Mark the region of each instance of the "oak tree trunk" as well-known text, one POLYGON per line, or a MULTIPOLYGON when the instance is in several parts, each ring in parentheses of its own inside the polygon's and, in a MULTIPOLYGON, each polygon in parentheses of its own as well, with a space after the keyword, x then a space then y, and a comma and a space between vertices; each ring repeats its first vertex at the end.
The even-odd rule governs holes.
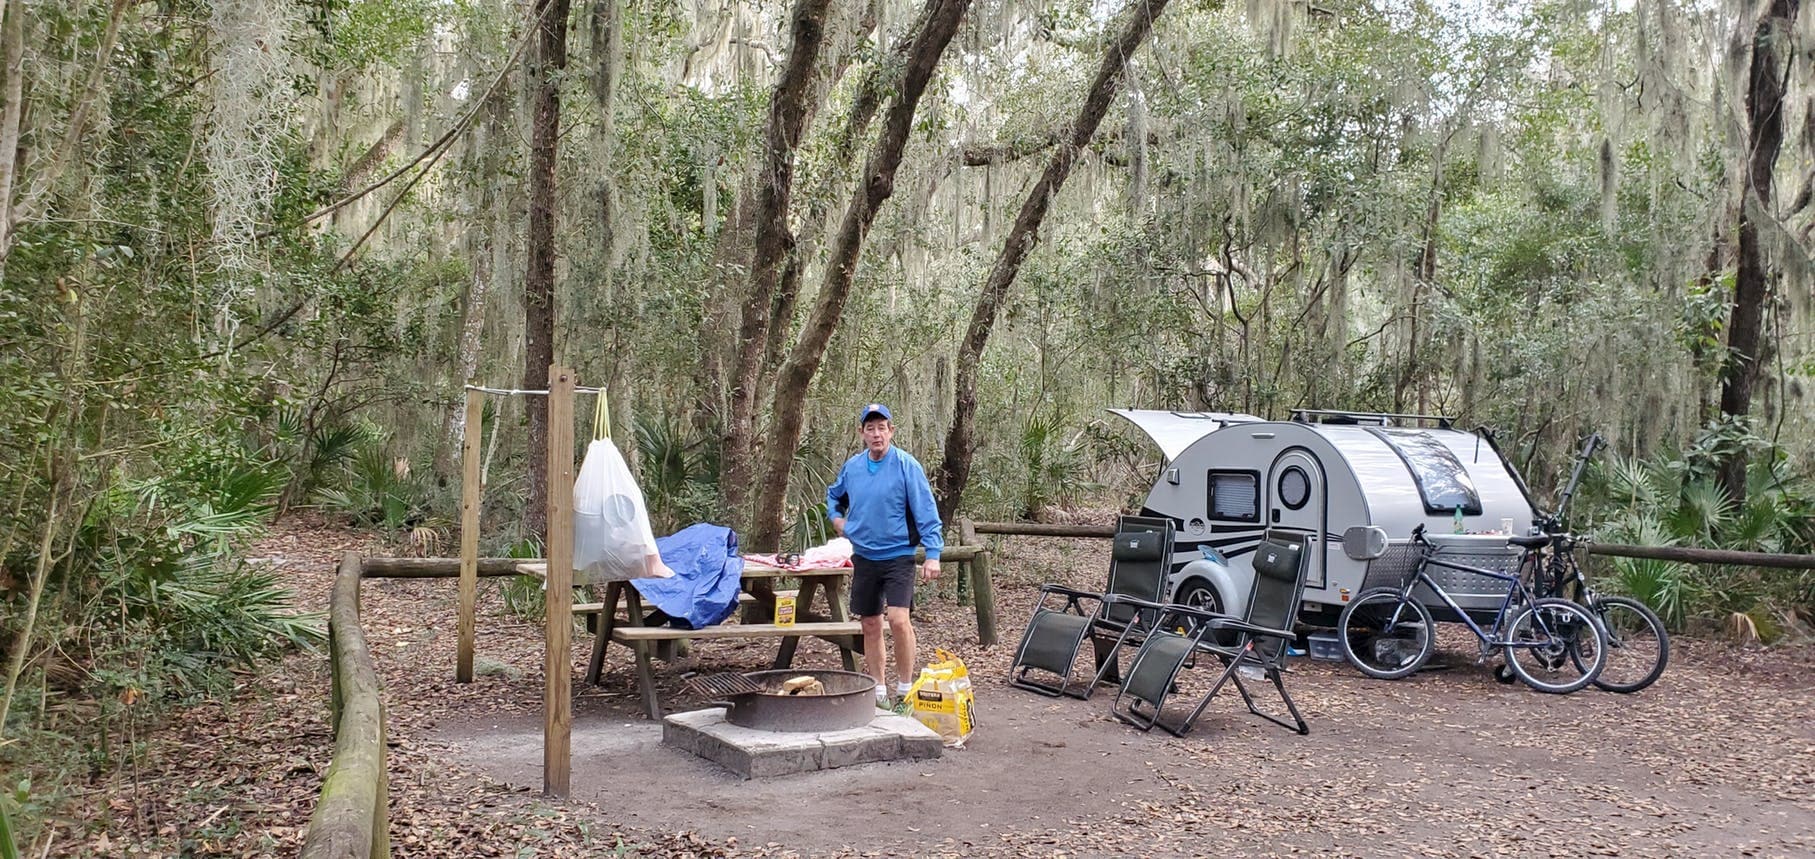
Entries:
POLYGON ((944 458, 935 475, 935 489, 942 519, 952 521, 970 472, 974 443, 972 436, 976 399, 977 371, 998 311, 1021 266, 1038 240, 1038 230, 1048 210, 1068 177, 1081 151, 1092 139, 1118 89, 1127 61, 1147 36, 1153 21, 1163 12, 1168 0, 1137 0, 1128 7, 1124 29, 1106 53, 1077 116, 1065 139, 1053 150, 1043 174, 1028 194, 980 293, 957 358, 954 414, 944 447, 944 458))
POLYGON ((812 313, 781 369, 775 391, 763 461, 763 497, 756 514, 749 544, 764 552, 778 548, 786 507, 787 490, 794 452, 801 438, 805 398, 847 301, 864 241, 881 206, 893 193, 895 176, 908 140, 919 101, 971 0, 929 0, 923 25, 914 40, 896 95, 885 115, 883 128, 864 167, 861 185, 855 190, 838 232, 812 313))
POLYGON ((25 0, 7 0, 4 10, 4 20, 0 28, 0 75, 4 75, 3 94, 0 98, 0 261, 4 260, 12 245, 11 227, 13 217, 12 206, 17 178, 17 154, 19 146, 24 103, 23 96, 23 20, 26 8, 25 0))
MULTIPOLYGON (((1729 359, 1726 365, 1720 404, 1722 415, 1743 418, 1750 413, 1755 387, 1759 377, 1763 310, 1769 299, 1771 277, 1758 229, 1758 219, 1772 217, 1774 170, 1783 139, 1784 84, 1779 52, 1787 52, 1801 0, 1773 0, 1754 31, 1747 99, 1749 145, 1738 230, 1738 253, 1735 292, 1728 330, 1729 359)), ((1735 502, 1745 500, 1748 456, 1742 447, 1722 464, 1718 480, 1735 502)))
POLYGON ((758 193, 754 248, 747 292, 739 324, 738 341, 730 384, 729 411, 721 457, 720 494, 723 511, 738 526, 747 522, 750 491, 756 471, 754 443, 758 385, 777 284, 795 243, 787 221, 791 201, 796 152, 813 106, 808 96, 818 54, 823 42, 828 0, 799 0, 791 14, 792 47, 772 98, 766 134, 764 164, 758 193))
MULTIPOLYGON (((538 0, 535 6, 539 30, 528 71, 529 86, 533 88, 530 187, 527 239, 527 267, 524 285, 525 363, 522 386, 527 391, 547 388, 549 366, 554 363, 554 242, 557 152, 560 115, 559 80, 568 58, 566 41, 569 0, 538 0)), ((548 490, 546 463, 548 440, 547 401, 540 399, 527 405, 529 482, 523 521, 526 536, 540 539, 545 534, 548 490)))

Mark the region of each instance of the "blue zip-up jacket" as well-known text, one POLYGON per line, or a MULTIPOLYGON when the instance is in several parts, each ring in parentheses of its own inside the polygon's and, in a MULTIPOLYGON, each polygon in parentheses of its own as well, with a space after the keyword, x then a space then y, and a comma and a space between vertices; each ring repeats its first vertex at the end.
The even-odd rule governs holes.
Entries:
POLYGON ((845 536, 851 541, 855 554, 872 561, 885 561, 913 554, 915 545, 909 526, 910 511, 927 559, 939 559, 943 547, 942 524, 923 466, 909 454, 891 444, 874 474, 870 473, 868 450, 860 451, 844 464, 825 495, 828 519, 845 517, 845 536))

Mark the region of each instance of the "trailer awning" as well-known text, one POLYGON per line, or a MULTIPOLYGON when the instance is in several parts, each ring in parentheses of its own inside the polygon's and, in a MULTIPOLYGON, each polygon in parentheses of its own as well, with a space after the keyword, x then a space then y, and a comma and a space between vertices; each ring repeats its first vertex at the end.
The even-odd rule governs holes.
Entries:
POLYGON ((1193 443, 1212 432, 1232 424, 1263 421, 1259 416, 1236 413, 1198 412, 1182 412, 1163 410, 1109 409, 1111 413, 1128 420, 1145 433, 1160 448, 1169 463, 1193 443))

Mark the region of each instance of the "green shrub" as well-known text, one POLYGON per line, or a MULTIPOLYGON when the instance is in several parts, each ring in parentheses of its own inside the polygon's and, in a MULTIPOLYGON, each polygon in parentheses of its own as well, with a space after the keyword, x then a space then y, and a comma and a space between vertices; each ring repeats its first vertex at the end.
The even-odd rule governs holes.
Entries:
MULTIPOLYGON (((1719 455, 1742 449, 1757 452, 1760 445, 1740 432, 1742 424, 1716 423, 1685 454, 1644 461, 1615 455, 1593 467, 1584 492, 1581 522, 1601 540, 1639 545, 1704 547, 1749 551, 1805 553, 1810 551, 1809 521, 1815 502, 1810 480, 1785 460, 1763 453, 1752 456, 1746 499, 1738 504, 1711 479, 1719 455)), ((1697 621, 1742 637, 1769 642, 1815 614, 1815 575, 1808 571, 1695 565, 1648 559, 1616 558, 1611 587, 1650 604, 1670 627, 1680 629, 1697 621)))
POLYGON ((392 454, 387 433, 368 425, 356 434, 351 448, 338 457, 339 466, 326 483, 315 490, 314 498, 324 506, 347 516, 357 525, 369 528, 381 528, 394 536, 423 519, 428 515, 428 486, 417 475, 408 458, 392 454))

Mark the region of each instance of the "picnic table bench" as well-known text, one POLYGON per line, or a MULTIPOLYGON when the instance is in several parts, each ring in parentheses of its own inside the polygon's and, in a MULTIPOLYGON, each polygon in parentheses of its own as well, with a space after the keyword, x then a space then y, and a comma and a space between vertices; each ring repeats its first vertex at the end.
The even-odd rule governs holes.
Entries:
MULTIPOLYGON (((652 645, 692 639, 759 638, 781 640, 773 665, 775 669, 790 668, 801 636, 815 636, 839 646, 844 670, 857 671, 855 652, 861 652, 861 622, 850 618, 844 593, 852 568, 795 570, 746 562, 742 575, 742 587, 752 600, 766 605, 769 616, 773 617, 772 589, 765 587, 780 577, 798 577, 801 583, 797 599, 797 622, 787 626, 770 623, 726 623, 700 629, 683 629, 664 626, 645 626, 643 604, 636 588, 626 581, 608 581, 603 602, 575 604, 574 614, 598 614, 593 648, 585 681, 597 685, 601 675, 606 646, 614 641, 631 648, 636 658, 638 681, 647 713, 654 720, 662 717, 651 664, 652 645), (819 593, 825 594, 827 612, 820 615, 810 610, 819 593)), ((518 571, 531 575, 545 575, 545 562, 519 564, 518 571)))

